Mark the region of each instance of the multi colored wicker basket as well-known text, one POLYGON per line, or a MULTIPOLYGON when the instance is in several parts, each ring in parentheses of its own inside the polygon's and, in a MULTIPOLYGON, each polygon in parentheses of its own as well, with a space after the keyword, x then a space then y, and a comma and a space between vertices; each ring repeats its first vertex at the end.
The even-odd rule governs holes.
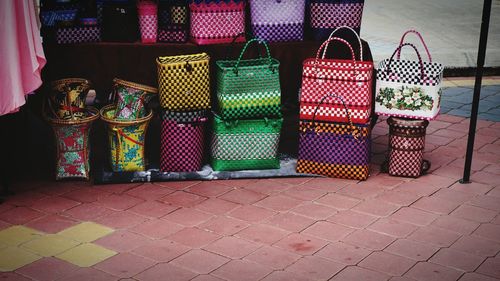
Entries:
POLYGON ((51 84, 52 90, 52 94, 49 100, 51 107, 54 111, 54 116, 64 120, 72 119, 74 120, 86 117, 85 104, 86 97, 91 86, 91 82, 89 80, 81 78, 67 78, 54 81, 51 84))

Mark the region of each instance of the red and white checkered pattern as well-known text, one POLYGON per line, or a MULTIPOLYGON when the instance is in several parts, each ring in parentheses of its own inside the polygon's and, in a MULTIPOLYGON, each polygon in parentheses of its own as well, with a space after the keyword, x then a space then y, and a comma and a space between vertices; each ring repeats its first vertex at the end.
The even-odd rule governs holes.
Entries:
MULTIPOLYGON (((344 102, 348 105, 369 107, 371 104, 372 95, 371 94, 371 86, 366 83, 361 83, 353 81, 341 80, 326 80, 307 77, 303 77, 302 84, 302 89, 300 99, 300 103, 311 103, 316 102, 324 96, 330 93, 335 93, 343 98, 344 102)), ((330 102, 337 102, 339 101, 333 100, 330 102)))
POLYGON ((341 26, 347 26, 355 28, 359 28, 361 26, 361 22, 364 4, 365 3, 311 3, 310 10, 311 8, 311 26, 314 28, 333 28, 341 26))
MULTIPOLYGON (((341 103, 337 104, 334 103, 330 104, 323 104, 319 106, 319 108, 317 103, 306 103, 300 102, 300 120, 312 120, 313 118, 315 109, 318 107, 317 111, 315 118, 317 120, 332 122, 337 122, 348 123, 348 117, 346 111, 344 107, 341 103)), ((368 122, 370 117, 371 110, 371 106, 349 106, 348 109, 349 114, 353 123, 364 124, 368 122)))
POLYGON ((156 43, 157 33, 158 24, 157 19, 157 15, 139 15, 139 20, 141 36, 141 41, 144 43, 156 43))
MULTIPOLYGON (((245 14, 243 2, 239 4, 227 4, 227 8, 225 2, 221 1, 218 5, 221 6, 217 9, 206 9, 196 4, 191 4, 191 37, 195 44, 211 44, 228 43, 232 42, 233 38, 239 34, 245 31, 245 14)), ((240 41, 236 42, 244 41, 244 37, 240 37, 240 41)))
POLYGON ((423 150, 412 151, 400 150, 395 149, 391 149, 389 153, 389 164, 388 170, 389 174, 394 176, 409 177, 418 177, 422 175, 423 161, 423 150))

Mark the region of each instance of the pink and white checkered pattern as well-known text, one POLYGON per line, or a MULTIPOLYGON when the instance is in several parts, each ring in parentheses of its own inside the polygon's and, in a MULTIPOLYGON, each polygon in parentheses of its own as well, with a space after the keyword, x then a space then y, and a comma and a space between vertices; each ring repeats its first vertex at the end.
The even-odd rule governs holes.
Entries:
POLYGON ((161 130, 161 150, 160 169, 164 172, 192 172, 201 170, 203 157, 204 143, 204 123, 179 123, 173 120, 163 120, 161 130))
POLYGON ((359 28, 361 25, 362 14, 364 5, 363 3, 311 3, 311 26, 314 28, 333 28, 341 26, 347 26, 355 28, 359 28))
MULTIPOLYGON (((199 10, 191 9, 191 37, 194 43, 202 45, 205 44, 211 44, 228 43, 232 42, 233 38, 239 34, 245 31, 245 17, 244 6, 240 5, 240 9, 223 10, 216 11, 199 9, 199 10)), ((244 41, 244 37, 240 37, 240 40, 236 42, 244 41)))
MULTIPOLYGON (((315 120, 320 121, 337 122, 348 123, 348 117, 345 109, 342 104, 323 104, 319 106, 319 108, 317 103, 312 103, 300 102, 300 114, 299 118, 302 120, 312 120, 314 113, 315 109, 318 107, 317 111, 315 118, 315 120)), ((349 115, 353 123, 364 124, 368 122, 370 117, 371 111, 371 106, 349 106, 348 109, 349 115)))
POLYGON ((59 44, 65 44, 84 43, 97 42, 101 41, 100 30, 99 26, 89 26, 85 27, 68 27, 58 28, 56 32, 56 42, 59 44))
POLYGON ((157 27, 158 29, 157 15, 139 15, 139 20, 141 36, 141 41, 144 43, 155 43, 157 38, 157 27))

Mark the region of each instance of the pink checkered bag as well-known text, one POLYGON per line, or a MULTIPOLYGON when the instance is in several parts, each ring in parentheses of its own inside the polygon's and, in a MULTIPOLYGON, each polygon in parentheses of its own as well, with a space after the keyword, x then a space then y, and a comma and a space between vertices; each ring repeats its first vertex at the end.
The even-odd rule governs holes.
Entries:
POLYGON ((415 178, 420 176, 428 171, 430 167, 430 162, 423 159, 423 153, 425 145, 425 140, 426 128, 429 122, 426 120, 414 120, 395 117, 390 117, 387 121, 390 129, 389 140, 389 160, 383 165, 382 170, 388 172, 391 176, 411 177, 415 178))
POLYGON ((66 44, 87 43, 97 42, 101 41, 101 29, 97 26, 85 26, 81 27, 79 26, 77 27, 58 27, 56 33, 56 40, 57 44, 66 44))
POLYGON ((161 137, 161 147, 160 170, 163 172, 191 172, 201 170, 203 158, 204 145, 205 125, 207 120, 205 111, 197 111, 175 112, 165 110, 162 114, 161 137))
POLYGON ((155 43, 157 40, 158 20, 157 11, 158 9, 156 3, 151 1, 140 1, 137 3, 138 11, 139 24, 141 36, 141 43, 155 43))
MULTIPOLYGON (((320 121, 335 122, 345 122, 347 118, 346 112, 342 104, 335 100, 331 99, 324 103, 317 109, 317 105, 322 98, 330 93, 335 93, 341 97, 348 109, 348 112, 354 124, 364 124, 368 122, 371 114, 372 81, 373 73, 373 62, 360 60, 356 60, 355 53, 351 46, 346 40, 336 37, 332 37, 323 43, 318 50, 315 58, 309 58, 304 61, 303 66, 302 83, 300 99, 300 120, 312 120, 315 111, 317 111, 316 120, 320 121), (321 52, 328 47, 329 43, 337 40, 350 48, 352 60, 334 59, 329 59, 325 58, 325 51, 320 58, 321 52)), ((360 54, 362 57, 362 48, 360 44, 360 54)))
MULTIPOLYGON (((245 32, 245 2, 241 0, 228 0, 222 1, 203 0, 199 1, 194 1, 189 5, 191 18, 190 32, 191 40, 195 43, 199 45, 231 43, 234 37, 241 33, 245 32)), ((245 42, 245 37, 239 37, 237 42, 245 42)))
POLYGON ((364 5, 364 0, 309 0, 310 22, 311 29, 315 39, 319 41, 325 40, 334 29, 341 26, 348 26, 354 29, 359 35, 361 24, 362 16, 364 5))

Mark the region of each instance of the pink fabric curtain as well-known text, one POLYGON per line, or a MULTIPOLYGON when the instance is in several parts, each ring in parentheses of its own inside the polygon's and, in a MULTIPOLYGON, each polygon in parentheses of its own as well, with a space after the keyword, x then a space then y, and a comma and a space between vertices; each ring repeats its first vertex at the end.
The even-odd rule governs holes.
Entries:
POLYGON ((0 115, 16 112, 26 101, 26 95, 31 93, 41 86, 42 82, 41 77, 41 71, 46 62, 41 42, 40 32, 37 23, 37 16, 35 10, 35 5, 33 0, 0 0, 0 115))

